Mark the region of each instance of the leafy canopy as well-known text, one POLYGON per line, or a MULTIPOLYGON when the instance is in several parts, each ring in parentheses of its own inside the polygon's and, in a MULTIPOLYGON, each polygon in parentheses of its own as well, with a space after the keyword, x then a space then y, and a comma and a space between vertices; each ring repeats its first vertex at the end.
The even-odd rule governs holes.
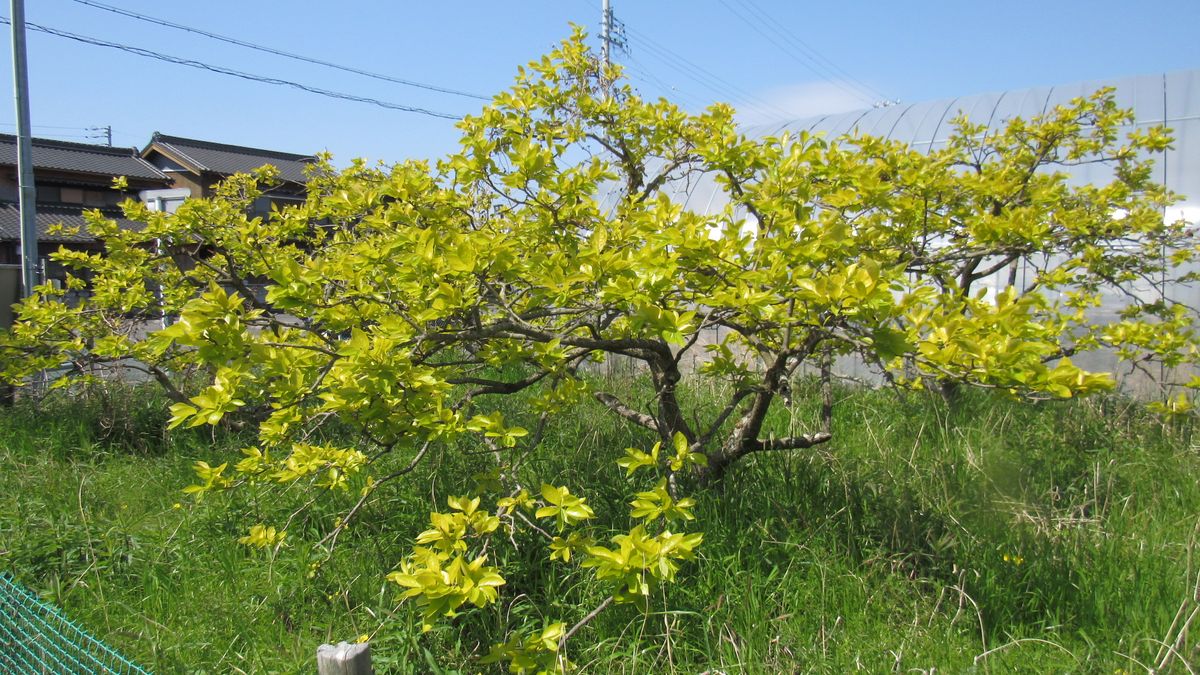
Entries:
MULTIPOLYGON (((1152 180, 1150 157, 1171 143, 1166 130, 1154 126, 1126 133, 1130 117, 1105 90, 995 131, 961 118, 945 147, 927 152, 873 137, 743 136, 725 104, 691 115, 665 100, 646 101, 587 51, 579 31, 551 54, 519 71, 513 87, 462 124, 461 150, 434 164, 314 166, 305 203, 252 218, 248 207, 278 179, 270 167, 228 180, 213 199, 190 199, 171 215, 127 202, 125 215, 145 226, 127 230, 93 213, 88 228, 106 244, 103 254, 63 249, 54 258, 72 271, 64 290, 45 286, 18 307, 20 319, 0 345, 4 376, 19 383, 39 370, 59 372, 64 384, 112 364, 144 370, 173 396, 171 426, 213 425, 232 415, 256 425, 258 441, 235 466, 198 464, 197 494, 249 485, 344 489, 353 481, 364 497, 464 436, 498 453, 494 487, 513 501, 499 511, 518 512, 535 501, 518 487, 518 452, 534 448, 555 413, 588 398, 661 439, 650 451, 631 449, 619 463, 630 475, 647 466, 663 470, 662 481, 636 495, 633 518, 687 523, 692 502, 677 495, 679 475, 714 479, 750 452, 804 449, 831 439, 831 405, 816 428, 789 438, 762 437, 770 409, 786 403, 797 370, 852 354, 898 386, 972 384, 1032 397, 1069 397, 1112 388, 1112 374, 1083 371, 1070 360, 1075 353, 1108 348, 1130 363, 1194 364, 1196 353, 1192 313, 1160 291, 1165 283, 1186 282, 1197 251, 1188 228, 1161 216, 1174 197, 1152 180), (649 404, 624 400, 587 375, 587 366, 613 357, 637 361, 655 389, 649 404), (726 400, 716 409, 687 410, 679 390, 705 381, 717 383, 726 400), (1103 164, 1112 172, 1106 185, 1073 185, 1066 171, 1081 164, 1103 164), (1100 322, 1091 311, 1106 292, 1130 297, 1127 310, 1100 322), (686 207, 680 195, 702 183, 718 192, 708 211, 686 207), (496 401, 520 391, 528 405, 518 421, 505 417, 496 401), (336 420, 338 442, 314 443, 314 434, 336 420), (185 372, 204 379, 197 392, 179 384, 185 372), (65 292, 86 288, 86 298, 69 302, 65 292), (686 373, 694 353, 704 365, 686 373)), ((504 581, 472 539, 490 536, 499 517, 462 498, 434 516, 413 553, 390 578, 422 601, 426 619, 494 601, 504 581)), ((624 594, 645 595, 646 572, 668 581, 700 539, 636 525, 604 547, 571 535, 593 510, 564 486, 543 485, 534 518, 550 519, 553 557, 568 562, 573 551, 624 594)), ((556 643, 565 626, 556 623, 497 649, 509 658, 556 643)), ((261 524, 245 540, 264 547, 284 534, 261 524)))

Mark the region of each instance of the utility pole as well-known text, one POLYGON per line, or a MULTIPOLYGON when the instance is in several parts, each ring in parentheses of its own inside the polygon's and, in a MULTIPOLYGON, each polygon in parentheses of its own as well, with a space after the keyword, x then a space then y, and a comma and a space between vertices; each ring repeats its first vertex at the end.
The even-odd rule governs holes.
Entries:
POLYGON ((30 297, 37 282, 38 244, 36 225, 36 194, 33 170, 25 31, 24 0, 11 0, 10 12, 12 36, 14 91, 16 102, 16 129, 18 140, 18 170, 22 279, 22 297, 30 297))
POLYGON ((100 127, 90 127, 86 129, 91 132, 99 132, 93 135, 88 135, 88 139, 97 139, 104 138, 108 147, 112 147, 112 129, 111 125, 100 127))
POLYGON ((613 48, 629 53, 622 22, 615 19, 610 0, 602 0, 602 7, 601 38, 602 61, 605 66, 611 65, 613 48))
POLYGON ((607 66, 611 64, 612 21, 613 17, 610 0, 603 0, 602 5, 601 41, 602 45, 602 60, 604 65, 607 66))

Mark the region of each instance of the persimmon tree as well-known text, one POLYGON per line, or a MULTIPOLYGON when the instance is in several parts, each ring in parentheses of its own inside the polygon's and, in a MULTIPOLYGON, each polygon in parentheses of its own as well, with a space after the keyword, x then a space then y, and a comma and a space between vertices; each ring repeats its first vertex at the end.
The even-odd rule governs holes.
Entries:
MULTIPOLYGON (((276 177, 270 167, 228 180, 213 199, 191 199, 170 215, 127 202, 126 215, 144 226, 126 230, 93 214, 88 228, 107 245, 103 254, 62 250, 54 257, 73 271, 66 289, 90 289, 85 300, 67 303, 63 290, 45 286, 18 307, 20 318, 2 344, 4 374, 18 384, 35 371, 58 371, 63 385, 109 363, 146 371, 173 399, 171 426, 215 424, 228 416, 256 425, 259 443, 232 465, 223 457, 197 467, 196 493, 244 486, 362 487, 362 500, 465 436, 498 453, 497 482, 506 502, 483 506, 464 490, 393 578, 425 603, 427 618, 496 599, 500 576, 466 551, 501 526, 534 526, 517 502, 556 520, 555 553, 577 549, 586 564, 607 565, 596 544, 564 538, 585 512, 568 510, 566 486, 543 486, 540 502, 522 491, 505 449, 536 447, 546 425, 568 405, 599 405, 651 434, 673 452, 628 451, 623 465, 661 470, 663 485, 641 495, 640 517, 672 518, 685 485, 714 481, 747 454, 803 450, 833 438, 831 406, 807 433, 773 438, 763 431, 771 411, 786 403, 798 370, 853 355, 898 387, 979 386, 1035 398, 1079 396, 1113 388, 1113 374, 1084 371, 1070 360, 1078 352, 1109 348, 1131 363, 1187 364, 1196 358, 1193 312, 1162 292, 1164 284, 1184 282, 1197 250, 1187 226, 1162 219, 1174 196, 1151 180, 1151 158, 1171 143, 1167 131, 1153 127, 1126 133, 1129 117, 1106 90, 994 131, 960 118, 947 145, 928 153, 872 137, 744 137, 725 104, 691 115, 665 100, 645 101, 585 48, 578 33, 545 58, 519 70, 514 86, 461 124, 461 150, 434 164, 412 161, 390 166, 313 167, 306 203, 250 218, 248 207, 276 177), (610 357, 635 361, 651 383, 650 405, 623 399, 586 369, 610 357), (680 392, 700 382, 717 382, 725 400, 715 408, 688 409, 680 392), (1084 162, 1110 166, 1112 179, 1101 185, 1074 186, 1065 171, 1084 162), (685 208, 677 196, 708 180, 722 197, 705 212, 685 208), (1126 294, 1129 307, 1113 321, 1095 322, 1089 312, 1105 293, 1126 294), (420 580, 437 578, 450 564, 466 586, 432 592, 420 580), (528 404, 524 420, 503 416, 496 401, 519 393, 528 404), (354 432, 335 444, 314 442, 319 429, 333 421, 354 432), (205 380, 198 392, 180 386, 179 373, 196 372, 205 380), (1027 271, 1025 284, 987 282, 1018 268, 1027 271)), ((552 632, 498 650, 511 661, 555 642, 552 632)), ((246 542, 272 546, 284 535, 262 523, 246 542)), ((329 545, 352 519, 357 507, 329 529, 329 545)))

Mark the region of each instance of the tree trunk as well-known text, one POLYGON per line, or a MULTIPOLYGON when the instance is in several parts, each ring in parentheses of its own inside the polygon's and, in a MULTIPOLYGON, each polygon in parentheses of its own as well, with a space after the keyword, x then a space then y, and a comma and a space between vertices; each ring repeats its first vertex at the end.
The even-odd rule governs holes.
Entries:
POLYGON ((677 397, 676 386, 683 377, 672 358, 660 358, 650 362, 651 372, 658 402, 659 431, 665 447, 669 446, 676 432, 682 433, 689 443, 695 442, 695 434, 687 422, 677 397))

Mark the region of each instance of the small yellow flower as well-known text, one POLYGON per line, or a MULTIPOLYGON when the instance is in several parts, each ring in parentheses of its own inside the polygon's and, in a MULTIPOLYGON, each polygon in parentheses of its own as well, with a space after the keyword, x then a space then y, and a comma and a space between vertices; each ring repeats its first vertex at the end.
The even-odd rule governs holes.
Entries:
POLYGON ((182 504, 178 502, 174 503, 173 503, 171 508, 174 509, 179 510, 177 509, 182 509, 182 504))
POLYGON ((368 634, 362 634, 354 641, 357 643, 363 643, 368 642, 370 638, 368 634))

